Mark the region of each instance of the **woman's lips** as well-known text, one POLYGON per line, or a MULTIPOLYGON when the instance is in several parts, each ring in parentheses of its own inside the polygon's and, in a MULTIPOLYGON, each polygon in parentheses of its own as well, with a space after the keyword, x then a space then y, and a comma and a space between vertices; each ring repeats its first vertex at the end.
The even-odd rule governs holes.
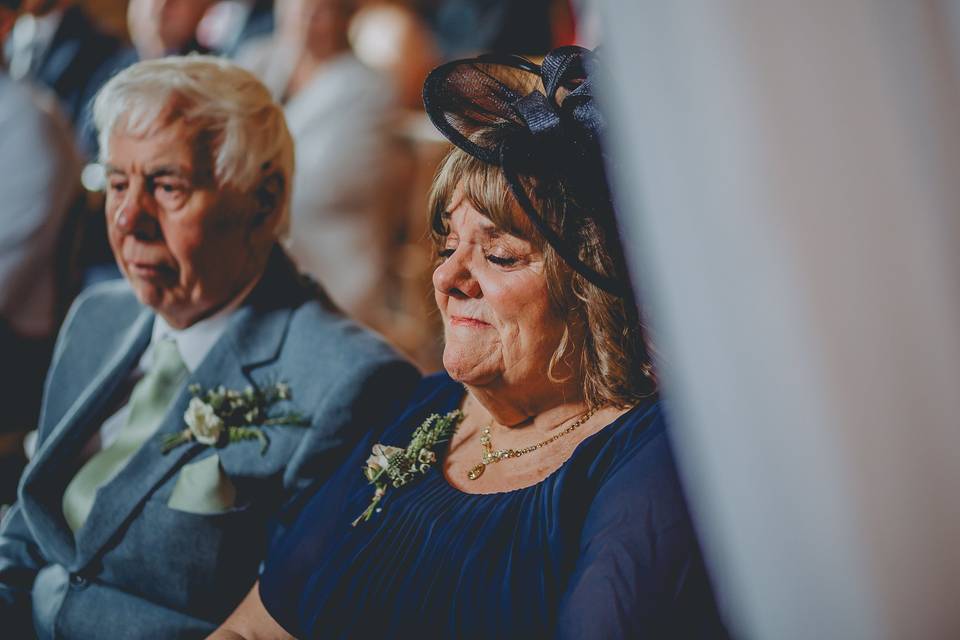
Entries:
POLYGON ((166 265, 157 263, 137 262, 128 262, 127 267, 130 274, 143 279, 153 279, 168 278, 173 275, 173 269, 166 265))
POLYGON ((450 321, 451 325, 476 328, 489 327, 489 323, 473 318, 461 316, 450 316, 450 321))

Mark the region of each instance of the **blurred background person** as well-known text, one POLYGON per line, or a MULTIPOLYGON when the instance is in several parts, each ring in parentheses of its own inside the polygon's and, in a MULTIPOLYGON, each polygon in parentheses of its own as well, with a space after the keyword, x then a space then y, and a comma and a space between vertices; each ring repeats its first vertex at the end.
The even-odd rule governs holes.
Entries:
MULTIPOLYGON (((120 49, 100 66, 91 82, 94 92, 120 71, 142 60, 154 59, 169 55, 183 55, 191 52, 208 53, 208 49, 197 41, 197 29, 201 20, 214 3, 214 0, 130 0, 127 7, 126 20, 131 44, 120 49)), ((88 101, 84 107, 84 114, 77 123, 81 148, 87 157, 93 159, 97 157, 99 152, 96 131, 91 118, 92 101, 88 101)))
MULTIPOLYGON (((67 125, 58 110, 55 96, 28 86, 11 78, 4 64, 0 62, 0 197, 0 317, 0 398, 4 408, 0 424, 0 503, 12 502, 17 478, 24 462, 20 445, 23 433, 34 427, 37 417, 43 380, 52 350, 52 339, 68 301, 69 239, 65 226, 71 204, 79 190, 79 162, 67 125)), ((10 32, 21 4, 19 0, 0 0, 0 40, 10 32)))
POLYGON ((277 29, 272 37, 253 42, 238 54, 238 61, 254 71, 282 104, 296 145, 298 171, 294 178, 291 214, 290 251, 302 269, 324 283, 334 301, 353 317, 380 330, 389 330, 391 257, 404 216, 405 197, 396 180, 403 157, 392 130, 397 103, 391 82, 356 59, 348 38, 348 27, 357 5, 351 0, 282 0, 276 4, 277 29))
POLYGON ((120 48, 121 42, 118 38, 104 31, 76 0, 24 0, 23 7, 24 13, 17 21, 13 31, 5 42, 5 54, 9 64, 10 74, 16 79, 29 78, 52 89, 59 97, 64 111, 72 124, 76 125, 85 112, 86 105, 97 89, 90 83, 100 66, 120 48))
POLYGON ((423 80, 430 71, 441 62, 441 54, 435 35, 427 21, 415 9, 412 2, 401 0, 358 0, 358 9, 350 25, 350 41, 357 55, 364 63, 389 77, 397 93, 398 99, 403 108, 422 113, 421 97, 423 80))
POLYGON ((238 50, 251 39, 271 34, 274 28, 274 0, 219 0, 207 11, 198 28, 197 38, 202 44, 212 50, 229 57, 234 57, 238 50))
POLYGON ((556 44, 571 44, 573 23, 568 0, 419 0, 418 4, 422 13, 435 32, 442 53, 447 59, 466 54, 487 52, 522 53, 542 56, 556 44))
POLYGON ((130 0, 127 11, 127 22, 133 47, 127 50, 128 55, 137 54, 137 61, 156 58, 168 55, 184 54, 194 51, 207 52, 207 48, 201 45, 197 39, 197 27, 209 8, 214 4, 213 0, 130 0))

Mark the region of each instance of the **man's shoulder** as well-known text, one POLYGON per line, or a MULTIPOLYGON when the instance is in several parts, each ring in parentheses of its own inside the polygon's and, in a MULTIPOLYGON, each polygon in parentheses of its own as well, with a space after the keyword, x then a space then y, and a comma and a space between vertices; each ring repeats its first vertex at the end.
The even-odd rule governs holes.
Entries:
POLYGON ((128 283, 124 280, 118 279, 95 284, 82 291, 73 302, 65 320, 62 331, 77 331, 87 327, 95 327, 99 330, 114 331, 133 322, 142 311, 143 307, 136 298, 128 283))
POLYGON ((132 309, 142 308, 128 282, 121 278, 98 282, 84 289, 76 298, 73 306, 108 305, 114 307, 128 307, 132 309))
POLYGON ((295 351, 312 358, 322 358, 324 362, 331 364, 348 364, 359 361, 372 360, 378 361, 403 359, 382 336, 356 322, 334 307, 325 299, 319 297, 306 301, 293 310, 287 336, 288 345, 295 351))

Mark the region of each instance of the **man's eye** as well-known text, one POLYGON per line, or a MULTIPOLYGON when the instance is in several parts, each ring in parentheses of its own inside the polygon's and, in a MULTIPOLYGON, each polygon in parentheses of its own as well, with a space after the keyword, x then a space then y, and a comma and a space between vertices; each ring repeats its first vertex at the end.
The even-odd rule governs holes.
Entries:
POLYGON ((184 191, 184 189, 182 185, 171 183, 158 183, 155 188, 162 192, 167 194, 171 194, 178 193, 184 191))
POLYGON ((450 248, 445 248, 439 251, 438 250, 438 255, 441 259, 445 259, 453 255, 456 249, 450 248))
POLYGON ((122 192, 127 187, 126 183, 122 182, 110 182, 109 185, 110 190, 114 192, 122 192))

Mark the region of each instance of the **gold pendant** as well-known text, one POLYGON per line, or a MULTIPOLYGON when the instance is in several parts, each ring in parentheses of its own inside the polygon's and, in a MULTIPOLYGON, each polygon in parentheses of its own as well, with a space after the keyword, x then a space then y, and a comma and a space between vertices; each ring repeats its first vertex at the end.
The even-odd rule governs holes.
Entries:
POLYGON ((481 463, 482 464, 478 464, 469 471, 467 475, 470 480, 475 480, 479 478, 485 470, 485 465, 481 463))

